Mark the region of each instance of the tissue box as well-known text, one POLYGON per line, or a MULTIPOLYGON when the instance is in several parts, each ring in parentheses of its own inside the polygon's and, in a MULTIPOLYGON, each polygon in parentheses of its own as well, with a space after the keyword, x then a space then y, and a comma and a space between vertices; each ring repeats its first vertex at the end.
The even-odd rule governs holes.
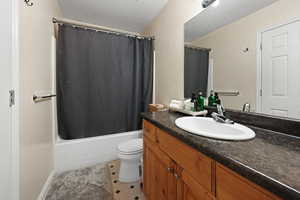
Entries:
POLYGON ((165 105, 161 104, 149 104, 148 107, 149 111, 152 112, 156 112, 163 111, 167 110, 167 107, 165 105))

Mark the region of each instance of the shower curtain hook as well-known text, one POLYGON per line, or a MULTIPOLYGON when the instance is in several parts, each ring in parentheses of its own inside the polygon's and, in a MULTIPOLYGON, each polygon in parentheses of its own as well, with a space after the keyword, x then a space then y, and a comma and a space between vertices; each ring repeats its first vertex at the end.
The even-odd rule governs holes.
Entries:
POLYGON ((27 6, 33 6, 33 2, 29 2, 32 0, 24 0, 24 2, 25 2, 27 6))

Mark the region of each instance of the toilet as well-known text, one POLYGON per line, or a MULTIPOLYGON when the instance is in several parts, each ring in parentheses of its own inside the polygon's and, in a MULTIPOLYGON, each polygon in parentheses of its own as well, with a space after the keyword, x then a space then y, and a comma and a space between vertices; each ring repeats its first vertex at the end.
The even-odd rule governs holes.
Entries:
POLYGON ((141 160, 143 153, 143 139, 134 139, 127 141, 118 145, 118 155, 121 162, 120 161, 119 181, 127 183, 131 182, 135 182, 140 180, 142 175, 141 172, 141 160))

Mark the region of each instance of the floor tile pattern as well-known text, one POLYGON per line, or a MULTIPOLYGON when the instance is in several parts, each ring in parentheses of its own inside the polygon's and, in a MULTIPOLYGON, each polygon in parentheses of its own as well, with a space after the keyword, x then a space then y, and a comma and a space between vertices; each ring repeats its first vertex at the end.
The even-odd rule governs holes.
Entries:
POLYGON ((108 168, 109 170, 112 183, 112 185, 114 200, 145 200, 145 198, 142 192, 142 182, 140 181, 135 182, 131 183, 125 183, 119 182, 118 178, 120 165, 120 161, 119 160, 115 160, 108 163, 108 168))

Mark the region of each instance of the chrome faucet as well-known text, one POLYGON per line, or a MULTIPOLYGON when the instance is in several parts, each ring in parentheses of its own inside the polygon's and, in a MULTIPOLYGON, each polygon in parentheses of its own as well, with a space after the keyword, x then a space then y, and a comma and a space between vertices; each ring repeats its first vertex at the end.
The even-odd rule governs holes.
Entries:
POLYGON ((218 104, 217 105, 217 111, 218 113, 213 112, 211 115, 212 117, 216 122, 230 124, 234 124, 234 122, 233 121, 229 119, 224 116, 224 109, 222 105, 218 104))
POLYGON ((217 108, 218 114, 224 116, 224 111, 223 113, 224 109, 223 106, 219 104, 217 104, 217 108))

